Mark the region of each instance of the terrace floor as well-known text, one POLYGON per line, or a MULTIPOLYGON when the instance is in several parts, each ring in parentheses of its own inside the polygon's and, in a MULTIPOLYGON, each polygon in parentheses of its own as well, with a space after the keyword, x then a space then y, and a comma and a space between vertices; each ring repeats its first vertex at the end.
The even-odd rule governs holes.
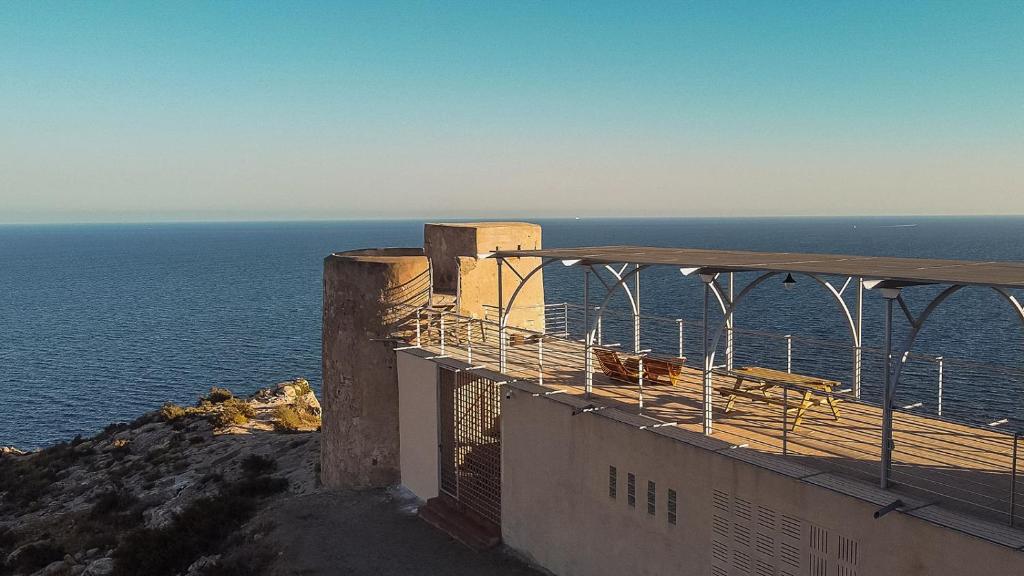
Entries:
MULTIPOLYGON (((894 414, 894 444, 891 492, 1005 525, 1009 523, 1014 436, 991 428, 979 428, 921 414, 899 411, 894 414)), ((877 487, 880 464, 881 407, 845 397, 839 406, 841 418, 835 421, 827 405, 811 408, 796 431, 783 432, 783 407, 738 398, 732 412, 724 413, 726 399, 716 391, 713 399, 714 437, 725 442, 784 457, 812 468, 833 471, 877 487)), ((701 369, 685 367, 677 385, 643 385, 643 410, 639 406, 640 391, 638 385, 615 380, 603 375, 595 359, 591 401, 649 417, 697 433, 703 433, 701 369)), ((583 343, 546 336, 543 346, 543 386, 569 394, 585 395, 583 343)), ((538 342, 509 346, 505 374, 537 382, 540 378, 538 342)), ((497 337, 473 339, 471 364, 498 368, 497 337)), ((460 343, 450 338, 444 354, 458 360, 469 360, 465 340, 460 343)), ((735 380, 726 374, 715 374, 714 387, 730 387, 735 380)), ((1021 502, 1023 481, 1017 481, 1016 516, 1024 512, 1021 502)), ((423 346, 439 353, 439 346, 423 346)), ((1017 462, 1017 473, 1024 468, 1017 462)))

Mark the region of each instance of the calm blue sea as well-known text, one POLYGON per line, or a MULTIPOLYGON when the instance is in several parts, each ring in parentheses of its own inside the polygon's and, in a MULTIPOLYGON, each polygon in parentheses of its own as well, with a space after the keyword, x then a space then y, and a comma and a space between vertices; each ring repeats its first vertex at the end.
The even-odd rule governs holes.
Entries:
MULTIPOLYGON (((319 386, 322 258, 332 251, 369 247, 422 245, 422 221, 367 221, 359 222, 23 226, 0 226, 0 444, 32 448, 100 429, 109 422, 127 420, 166 401, 189 403, 214 384, 243 392, 289 378, 304 377, 319 386)), ((545 246, 629 244, 1024 261, 1024 218, 861 218, 857 219, 742 219, 542 220, 545 246)), ((983 289, 969 289, 952 298, 921 337, 917 351, 948 357, 944 415, 977 423, 1007 417, 1015 427, 1024 415, 1024 390, 1017 372, 1024 367, 1022 329, 1005 302, 983 289), (976 364, 1000 364, 1004 372, 976 364)), ((800 278, 794 291, 765 284, 737 314, 737 327, 844 342, 849 338, 836 307, 812 281, 800 278)), ((699 282, 671 270, 653 270, 643 274, 643 313, 699 319, 703 292, 699 282)), ((794 370, 813 365, 833 376, 849 381, 850 353, 799 340, 794 346, 794 370)), ((775 365, 785 360, 785 342, 767 337, 737 336, 737 361, 775 365)), ((908 379, 900 400, 923 402, 922 411, 935 410, 935 375, 925 362, 908 379)), ((546 280, 549 301, 581 301, 580 272, 571 268, 551 271, 546 280)), ((878 346, 883 313, 878 296, 868 293, 865 314, 866 346, 878 346)), ((673 350, 678 345, 671 327, 652 327, 645 346, 673 350)), ((877 392, 879 355, 866 355, 865 397, 877 392)), ((906 292, 911 305, 920 308, 931 287, 906 292)), ((695 354, 700 345, 694 334, 687 334, 687 354, 695 354)), ((611 322, 605 340, 626 339, 611 322)))

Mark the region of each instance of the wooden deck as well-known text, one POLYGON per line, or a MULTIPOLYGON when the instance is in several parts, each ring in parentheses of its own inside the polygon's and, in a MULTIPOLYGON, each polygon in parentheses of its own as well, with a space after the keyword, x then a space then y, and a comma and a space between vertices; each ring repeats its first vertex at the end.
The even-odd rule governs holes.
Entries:
MULTIPOLYGON (((891 491, 996 522, 1008 524, 1013 460, 1013 437, 1005 433, 912 413, 896 412, 894 419, 894 444, 891 491)), ((835 421, 827 404, 810 409, 797 431, 783 432, 783 407, 739 399, 730 414, 723 411, 727 400, 716 392, 713 398, 714 438, 793 460, 811 468, 834 471, 877 487, 880 464, 881 407, 844 397, 840 404, 841 420, 835 421)), ((595 359, 591 401, 660 420, 702 434, 701 369, 686 367, 678 385, 655 384, 643 386, 643 411, 639 407, 640 391, 637 385, 614 380, 602 374, 595 359)), ((543 386, 580 395, 584 394, 584 360, 583 343, 548 337, 544 343, 543 386)), ((538 342, 529 342, 507 348, 507 375, 536 382, 540 379, 538 342)), ((493 336, 484 341, 473 340, 472 364, 498 368, 497 338, 493 336)), ((465 343, 449 342, 445 354, 459 360, 467 360, 465 343)), ((1024 477, 1017 482, 1017 526, 1024 511, 1024 477)), ((733 380, 726 375, 714 375, 715 387, 732 386, 733 380)), ((1024 472, 1024 467, 1018 462, 1018 477, 1024 472)), ((438 346, 423 346, 438 352, 438 346)))

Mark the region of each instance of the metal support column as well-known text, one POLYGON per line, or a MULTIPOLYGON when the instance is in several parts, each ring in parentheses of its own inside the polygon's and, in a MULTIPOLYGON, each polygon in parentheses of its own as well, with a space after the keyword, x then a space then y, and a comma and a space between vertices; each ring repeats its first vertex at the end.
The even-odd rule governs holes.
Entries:
MULTIPOLYGON (((633 316, 633 326, 634 353, 640 353, 641 348, 640 335, 640 325, 641 321, 640 316, 640 275, 638 270, 634 272, 635 284, 634 301, 635 299, 635 308, 633 316)), ((638 264, 634 266, 639 269, 640 265, 638 264)))
POLYGON ((893 418, 892 359, 892 336, 893 302, 899 296, 899 291, 894 289, 882 289, 882 295, 886 301, 886 307, 884 329, 884 352, 885 356, 883 386, 882 420, 880 482, 880 486, 883 490, 889 487, 890 480, 893 440, 892 422, 893 418))
POLYGON ((856 306, 854 364, 852 386, 854 397, 859 400, 861 396, 862 364, 862 349, 863 341, 862 337, 863 317, 863 301, 864 283, 863 278, 857 278, 857 285, 856 306))
MULTIPOLYGON (((734 314, 729 314, 726 327, 727 333, 726 366, 727 370, 732 371, 734 367, 734 314)), ((732 306, 734 295, 734 273, 730 272, 728 276, 728 300, 729 306, 732 306)))
POLYGON ((498 336, 499 344, 499 372, 505 373, 506 369, 507 345, 506 323, 505 316, 503 290, 503 258, 497 258, 497 300, 499 323, 499 332, 498 336))
POLYGON ((703 353, 704 357, 703 368, 703 431, 705 435, 711 435, 713 432, 712 415, 712 361, 712 352, 708 347, 708 337, 710 282, 705 280, 704 290, 703 313, 703 353))
POLYGON ((943 406, 943 390, 944 368, 944 358, 941 356, 936 357, 938 369, 938 384, 937 413, 941 417, 943 406))
POLYGON ((590 267, 584 267, 584 293, 583 297, 584 325, 584 348, 585 396, 589 400, 592 390, 592 362, 591 343, 592 333, 590 329, 589 318, 589 283, 590 267))

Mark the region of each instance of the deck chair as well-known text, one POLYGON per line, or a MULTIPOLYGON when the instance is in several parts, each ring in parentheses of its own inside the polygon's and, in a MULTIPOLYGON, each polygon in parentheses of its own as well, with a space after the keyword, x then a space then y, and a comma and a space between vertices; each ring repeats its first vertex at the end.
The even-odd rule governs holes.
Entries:
POLYGON ((632 383, 637 383, 639 372, 635 367, 631 368, 624 364, 615 351, 594 348, 594 353, 598 361, 603 372, 611 378, 622 381, 632 383))
POLYGON ((644 378, 656 383, 667 383, 672 385, 676 385, 682 373, 682 368, 685 358, 676 358, 670 359, 661 357, 647 356, 643 360, 644 374, 644 378))

